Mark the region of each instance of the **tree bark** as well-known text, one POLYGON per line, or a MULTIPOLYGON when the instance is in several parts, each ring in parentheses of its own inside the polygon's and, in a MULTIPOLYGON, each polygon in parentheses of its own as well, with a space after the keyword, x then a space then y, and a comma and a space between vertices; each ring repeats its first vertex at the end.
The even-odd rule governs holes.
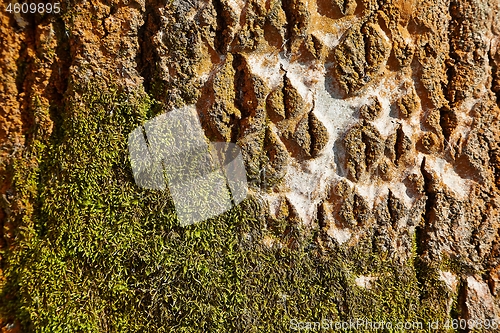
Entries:
MULTIPOLYGON (((500 146, 500 5, 497 0, 413 0, 409 1, 345 0, 281 0, 105 1, 63 2, 60 14, 16 14, 1 10, 0 112, 1 278, 2 296, 5 300, 3 324, 39 331, 44 327, 70 326, 78 331, 87 319, 91 330, 117 331, 134 321, 129 313, 149 319, 152 328, 216 331, 224 326, 229 331, 288 331, 293 319, 308 323, 326 318, 336 322, 365 317, 408 322, 422 319, 428 332, 433 321, 474 320, 479 323, 500 319, 500 146), (142 262, 152 245, 135 252, 133 235, 116 247, 121 266, 131 269, 115 276, 112 251, 108 252, 121 224, 132 234, 165 235, 167 244, 177 244, 173 232, 187 239, 186 232, 172 221, 157 229, 173 212, 165 208, 166 194, 138 189, 134 183, 127 154, 127 134, 151 118, 186 105, 194 105, 208 140, 237 143, 242 148, 250 194, 240 209, 254 225, 234 230, 238 251, 274 256, 284 250, 290 256, 312 256, 310 272, 297 275, 312 290, 319 287, 329 299, 320 301, 303 291, 287 291, 288 303, 277 300, 278 284, 258 296, 271 301, 261 306, 276 315, 265 315, 246 303, 235 314, 218 303, 208 310, 192 310, 207 322, 192 324, 170 298, 161 311, 153 292, 128 284, 128 299, 116 309, 107 295, 118 288, 112 283, 133 278, 132 269, 157 289, 160 281, 144 272, 163 263, 142 262), (71 289, 76 298, 63 302, 56 298, 65 293, 40 276, 49 269, 61 270, 62 287, 74 280, 82 286, 71 289), (98 271, 109 269, 114 278, 103 278, 98 271), (339 270, 337 276, 324 273, 333 267, 339 270), (81 316, 78 307, 95 313, 81 316), (300 304, 301 295, 310 305, 300 304)), ((236 287, 247 301, 272 278, 263 273, 270 264, 259 260, 260 282, 252 282, 250 267, 235 259, 234 265, 247 271, 235 278, 247 289, 222 280, 215 289, 221 294, 236 287)), ((178 280, 180 291, 164 291, 165 300, 175 293, 187 313, 189 301, 206 297, 189 291, 196 275, 178 280)), ((284 284, 296 285, 294 269, 284 264, 284 284)), ((215 230, 211 223, 195 225, 188 230, 215 230)), ((225 216, 223 226, 236 220, 235 216, 225 216)), ((176 265, 169 274, 183 271, 176 265)))

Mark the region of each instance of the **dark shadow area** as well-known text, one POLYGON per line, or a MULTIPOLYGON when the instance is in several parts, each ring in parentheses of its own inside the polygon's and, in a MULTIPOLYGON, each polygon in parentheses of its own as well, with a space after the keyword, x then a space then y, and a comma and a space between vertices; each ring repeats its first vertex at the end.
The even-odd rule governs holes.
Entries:
POLYGON ((345 147, 343 142, 344 138, 344 135, 340 135, 342 136, 336 139, 334 143, 333 149, 334 157, 334 162, 337 170, 336 171, 339 176, 342 177, 346 178, 347 176, 347 169, 345 163, 346 157, 345 159, 346 154, 345 147))
POLYGON ((330 94, 332 98, 337 99, 344 99, 348 97, 340 85, 340 84, 333 74, 333 68, 327 68, 327 75, 325 78, 325 87, 326 91, 330 94))
POLYGON ((159 60, 158 54, 156 53, 156 49, 151 42, 160 25, 160 19, 152 6, 146 6, 146 11, 143 16, 144 18, 144 23, 138 30, 139 49, 136 56, 137 71, 143 79, 143 84, 145 92, 152 95, 156 99, 158 96, 154 90, 155 85, 158 85, 158 80, 156 70, 156 64, 159 60))
POLYGON ((317 1, 317 10, 320 15, 328 17, 332 19, 340 19, 346 16, 351 15, 358 15, 362 13, 365 7, 364 8, 363 2, 359 2, 355 0, 327 0, 323 1, 317 1))
POLYGON ((400 112, 398 107, 395 103, 391 103, 390 108, 389 117, 396 119, 400 118, 400 112))

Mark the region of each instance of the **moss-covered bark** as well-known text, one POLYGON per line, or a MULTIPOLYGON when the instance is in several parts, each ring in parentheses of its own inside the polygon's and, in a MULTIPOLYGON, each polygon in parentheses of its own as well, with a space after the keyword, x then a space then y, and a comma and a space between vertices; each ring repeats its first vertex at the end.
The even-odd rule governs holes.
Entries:
MULTIPOLYGON (((252 0, 174 1, 101 1, 64 3, 60 14, 11 14, 1 10, 0 106, 0 323, 6 331, 84 332, 288 332, 298 323, 328 321, 340 323, 365 318, 373 322, 415 323, 410 331, 436 331, 434 323, 465 319, 483 323, 492 319, 500 326, 500 244, 499 240, 500 168, 500 7, 495 0, 382 1, 370 0, 252 0), (222 216, 184 228, 179 226, 168 192, 140 189, 135 185, 128 157, 127 136, 132 130, 158 115, 187 104, 195 106, 208 139, 237 143, 242 148, 250 189, 248 199, 222 216)), ((355 331, 373 332, 371 327, 358 327, 355 331)))

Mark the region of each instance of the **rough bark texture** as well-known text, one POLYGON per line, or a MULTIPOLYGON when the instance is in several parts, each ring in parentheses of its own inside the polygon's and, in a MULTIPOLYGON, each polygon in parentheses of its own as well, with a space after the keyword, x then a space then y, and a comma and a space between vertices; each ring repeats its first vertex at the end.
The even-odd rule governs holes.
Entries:
MULTIPOLYGON (((124 327, 140 331, 149 325, 127 326, 141 316, 167 331, 215 331, 224 327, 229 331, 287 331, 290 318, 311 321, 327 318, 340 321, 366 316, 387 320, 428 321, 449 319, 500 320, 500 110, 500 3, 496 0, 324 0, 102 1, 65 2, 61 14, 1 14, 0 109, 0 244, 5 327, 55 331, 60 328, 119 331, 124 327), (179 237, 192 237, 173 223, 157 228, 166 211, 163 194, 135 189, 126 152, 126 137, 131 130, 156 115, 187 104, 194 104, 209 140, 237 142, 243 151, 251 193, 241 209, 255 224, 234 230, 236 246, 250 253, 280 253, 285 247, 289 256, 311 256, 312 267, 300 266, 309 273, 294 273, 293 260, 273 263, 288 267, 285 285, 300 280, 327 296, 303 300, 279 282, 253 301, 201 302, 212 310, 195 309, 192 322, 177 308, 173 293, 195 301, 201 298, 187 286, 197 280, 195 274, 164 283, 187 285, 179 290, 157 289, 162 296, 135 282, 132 270, 101 276, 100 270, 113 270, 112 238, 124 224, 131 234, 156 235, 175 245, 179 237), (113 281, 126 281, 127 301, 115 306, 111 297, 122 297, 113 281), (63 301, 57 298, 73 279, 82 285, 63 301), (60 271, 54 281, 40 277, 49 269, 60 271), (282 304, 277 294, 285 289, 290 298, 282 304), (46 266, 30 269, 29 262, 46 262, 46 266), (261 304, 272 314, 265 318, 258 309, 261 304), (92 235, 75 237, 90 230, 102 230, 92 235), (225 306, 238 308, 234 317, 225 306), (91 270, 95 279, 83 277, 91 270), (46 286, 64 281, 60 287, 46 286)), ((219 281, 215 291, 237 289, 242 299, 249 300, 262 286, 253 279, 270 280, 283 277, 258 271, 270 262, 250 259, 234 275, 237 282, 219 281)), ((155 273, 161 263, 150 263, 129 244, 118 251, 117 263, 129 260, 133 272, 157 267, 140 276, 159 289, 155 273)), ((205 225, 192 227, 203 235, 205 225)), ((221 269, 233 259, 229 255, 221 269)), ((189 301, 178 301, 189 308, 189 301)))

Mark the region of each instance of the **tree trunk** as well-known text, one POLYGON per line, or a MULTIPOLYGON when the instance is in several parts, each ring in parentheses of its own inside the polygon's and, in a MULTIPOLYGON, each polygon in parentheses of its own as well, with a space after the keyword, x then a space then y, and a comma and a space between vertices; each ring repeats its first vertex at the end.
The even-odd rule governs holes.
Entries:
POLYGON ((235 0, 103 1, 62 2, 60 13, 11 13, 1 10, 0 169, 1 323, 6 331, 102 331, 283 332, 315 325, 341 325, 364 318, 355 331, 374 331, 373 323, 413 325, 409 331, 432 331, 466 325, 494 332, 500 324, 500 136, 500 3, 496 0, 411 0, 407 1, 347 0, 235 0), (142 189, 135 184, 128 155, 127 138, 132 131, 154 117, 188 105, 195 108, 208 141, 235 142, 242 150, 249 190, 247 199, 220 217, 181 228, 168 191, 142 189))

